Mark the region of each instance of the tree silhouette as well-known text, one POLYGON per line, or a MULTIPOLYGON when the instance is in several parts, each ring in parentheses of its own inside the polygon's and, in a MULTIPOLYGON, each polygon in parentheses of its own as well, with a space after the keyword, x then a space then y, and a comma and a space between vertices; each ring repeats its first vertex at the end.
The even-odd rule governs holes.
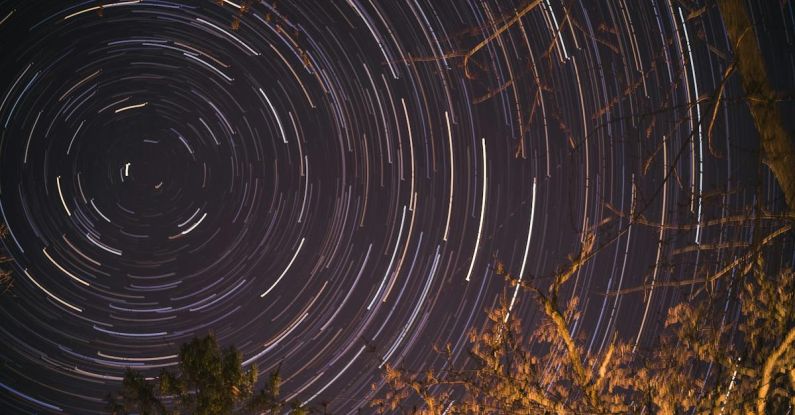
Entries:
POLYGON ((147 379, 135 370, 128 368, 125 374, 121 392, 108 396, 108 408, 114 414, 138 413, 143 415, 178 414, 217 415, 247 413, 281 413, 288 408, 294 413, 305 413, 304 409, 295 403, 289 404, 279 398, 281 378, 278 371, 271 373, 263 389, 255 393, 258 374, 255 364, 247 371, 242 368, 242 354, 233 347, 221 350, 214 335, 210 334, 181 345, 177 373, 163 370, 157 379, 147 379))

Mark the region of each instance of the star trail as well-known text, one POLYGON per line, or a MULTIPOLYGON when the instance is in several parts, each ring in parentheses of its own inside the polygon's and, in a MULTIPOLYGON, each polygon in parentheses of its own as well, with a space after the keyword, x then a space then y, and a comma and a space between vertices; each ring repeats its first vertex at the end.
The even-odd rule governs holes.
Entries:
MULTIPOLYGON (((483 325, 485 310, 507 295, 513 312, 529 322, 535 317, 526 294, 493 274, 497 259, 524 281, 543 281, 578 247, 586 231, 595 230, 603 247, 565 293, 579 296, 582 315, 570 329, 585 336, 588 349, 599 350, 616 329, 639 344, 654 338, 663 312, 677 295, 660 287, 643 293, 607 296, 605 292, 685 278, 717 257, 734 255, 731 246, 703 253, 688 247, 721 242, 731 231, 713 224, 756 198, 784 203, 772 184, 755 193, 749 184, 774 180, 759 172, 752 120, 740 102, 727 99, 715 109, 709 96, 720 87, 728 98, 743 94, 737 82, 722 83, 731 47, 717 9, 698 1, 653 0, 567 1, 225 1, 11 1, 0 1, 0 214, 8 229, 2 246, 13 259, 14 288, 0 299, 0 405, 6 413, 102 413, 105 394, 118 388, 126 366, 151 376, 176 365, 178 345, 209 332, 243 352, 245 366, 256 363, 262 374, 281 366, 284 397, 307 403, 327 403, 335 414, 364 409, 383 386, 383 366, 436 367, 443 363, 431 346, 450 342, 457 361, 465 362, 468 330, 483 325), (633 213, 664 226, 646 227, 628 222, 633 213), (674 257, 688 266, 671 266, 674 257)), ((792 1, 753 5, 759 37, 791 45, 795 20, 792 1)), ((777 56, 776 79, 793 84, 792 48, 777 56)))

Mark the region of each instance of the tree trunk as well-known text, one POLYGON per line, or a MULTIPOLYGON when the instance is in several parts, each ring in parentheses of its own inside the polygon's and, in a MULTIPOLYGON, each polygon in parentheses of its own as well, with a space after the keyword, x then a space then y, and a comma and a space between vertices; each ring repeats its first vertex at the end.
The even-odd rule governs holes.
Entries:
POLYGON ((764 155, 764 161, 774 175, 783 191, 789 212, 795 214, 795 146, 783 125, 775 94, 770 85, 761 51, 743 0, 718 0, 717 2, 729 39, 735 48, 734 54, 749 108, 759 134, 764 155))

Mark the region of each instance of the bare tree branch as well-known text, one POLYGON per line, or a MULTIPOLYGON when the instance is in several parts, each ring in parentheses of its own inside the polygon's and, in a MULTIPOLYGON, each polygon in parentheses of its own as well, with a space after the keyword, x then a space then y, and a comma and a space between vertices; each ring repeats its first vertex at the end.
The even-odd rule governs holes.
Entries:
POLYGON ((644 292, 655 287, 679 287, 688 286, 701 283, 710 283, 726 275, 734 268, 747 261, 760 252, 762 248, 776 238, 784 234, 792 229, 792 225, 786 225, 767 235, 745 254, 737 258, 717 272, 702 279, 694 279, 675 281, 660 282, 652 284, 645 284, 641 286, 624 289, 605 293, 605 295, 610 296, 622 295, 639 292, 644 292))
POLYGON ((504 32, 509 29, 526 14, 541 4, 541 0, 534 0, 528 4, 502 26, 471 49, 464 55, 464 60, 463 64, 464 68, 464 72, 467 79, 473 79, 473 77, 469 71, 469 67, 468 63, 470 58, 476 54, 481 49, 490 43, 504 32))
POLYGON ((783 341, 768 357, 764 363, 762 375, 759 382, 758 396, 756 401, 757 413, 759 415, 764 415, 766 412, 766 402, 771 382, 771 378, 774 369, 779 359, 795 341, 795 327, 792 327, 783 341))

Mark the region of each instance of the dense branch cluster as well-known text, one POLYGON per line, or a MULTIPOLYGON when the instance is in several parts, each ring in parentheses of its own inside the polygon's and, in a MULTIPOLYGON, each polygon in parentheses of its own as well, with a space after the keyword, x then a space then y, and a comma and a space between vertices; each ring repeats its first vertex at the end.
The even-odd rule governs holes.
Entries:
MULTIPOLYGON (((776 92, 772 88, 746 6, 743 0, 718 0, 690 13, 687 20, 699 18, 710 8, 719 11, 734 51, 720 55, 728 62, 712 98, 698 97, 698 103, 712 102, 706 126, 709 153, 721 157, 713 147, 713 131, 727 81, 736 73, 745 92, 745 101, 760 138, 760 158, 775 178, 787 204, 785 213, 772 213, 757 202, 745 212, 690 224, 656 223, 645 218, 635 199, 629 213, 607 206, 626 226, 615 233, 619 235, 631 226, 652 227, 662 231, 682 232, 719 226, 722 230, 718 241, 700 241, 672 252, 670 262, 654 264, 670 271, 690 266, 680 258, 694 251, 715 262, 692 271, 691 279, 659 281, 653 278, 644 285, 606 293, 610 295, 650 294, 653 289, 682 290, 683 298, 667 310, 657 340, 640 344, 616 333, 608 345, 592 353, 572 328, 579 317, 576 295, 563 305, 558 294, 595 251, 594 236, 586 232, 580 254, 545 287, 511 276, 498 261, 494 272, 531 295, 540 320, 524 335, 519 321, 505 301, 488 312, 488 325, 470 333, 469 360, 457 366, 449 345, 440 352, 448 357, 443 370, 417 373, 409 369, 389 367, 383 376, 389 390, 372 403, 379 411, 421 413, 612 414, 625 413, 774 414, 794 413, 795 395, 795 271, 773 257, 791 234, 795 204, 795 144, 783 124, 776 92), (747 236, 737 240, 725 239, 730 230, 747 236)), ((532 1, 468 52, 457 52, 446 57, 463 57, 463 67, 468 79, 477 63, 472 57, 481 49, 507 31, 540 2, 532 1)), ((659 188, 679 177, 674 168, 670 168, 659 188)), ((654 151, 642 166, 645 174, 658 152, 654 151)), ((488 99, 514 82, 510 80, 483 98, 488 99)), ((646 131, 647 139, 655 127, 654 118, 646 131)))
MULTIPOLYGON (((470 363, 463 369, 417 373, 404 369, 388 368, 384 376, 390 391, 373 404, 382 412, 397 411, 433 414, 449 413, 584 414, 653 413, 665 414, 694 413, 758 414, 785 413, 795 405, 795 347, 795 274, 790 268, 771 274, 765 272, 761 255, 752 265, 747 275, 726 286, 726 290, 702 297, 697 301, 685 301, 669 309, 659 340, 650 348, 636 349, 632 342, 616 338, 600 353, 586 353, 582 339, 571 338, 569 327, 578 318, 576 296, 562 308, 553 293, 589 250, 585 249, 568 270, 558 274, 547 293, 535 288, 525 288, 535 292, 535 303, 544 316, 528 336, 523 335, 520 321, 511 314, 505 302, 488 312, 488 324, 483 330, 470 332, 470 363), (740 305, 736 323, 721 317, 727 301, 735 301, 740 305)), ((451 359, 449 345, 444 353, 451 359)))

